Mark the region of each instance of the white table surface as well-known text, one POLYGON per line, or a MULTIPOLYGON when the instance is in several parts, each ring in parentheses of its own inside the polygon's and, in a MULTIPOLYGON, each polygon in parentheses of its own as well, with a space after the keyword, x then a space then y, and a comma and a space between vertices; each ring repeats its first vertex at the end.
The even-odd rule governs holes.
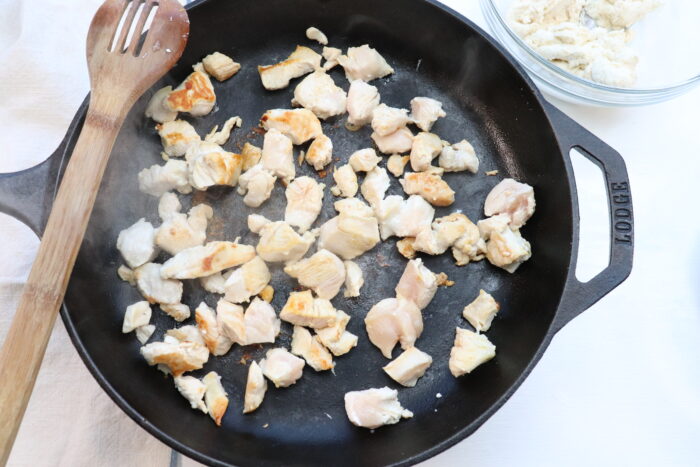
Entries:
MULTIPOLYGON (((489 466, 621 466, 698 465, 700 426, 700 226, 695 190, 700 167, 700 89, 675 100, 647 108, 611 109, 585 107, 554 101, 560 108, 624 155, 631 179, 635 216, 635 268, 627 281, 560 331, 533 372, 511 399, 474 434, 451 449, 422 464, 429 467, 462 465, 489 466)), ((0 51, 0 117, 5 131, 0 132, 0 146, 6 154, 0 161, 0 172, 32 166, 53 151, 87 89, 82 53, 71 49, 83 39, 89 18, 99 0, 64 3, 58 0, 35 1, 7 0, 10 13, 0 20, 0 51), (34 46, 28 55, 4 47, 31 33, 33 29, 57 38, 53 43, 34 46), (28 20, 28 5, 41 4, 51 21, 28 20), (10 82, 10 63, 30 63, 22 69, 23 79, 10 82), (46 86, 46 72, 61 83, 46 86), (22 112, 30 108, 44 111, 22 112)), ((71 345, 59 319, 10 465, 169 465, 171 452, 128 419, 92 381, 71 345)), ((589 278, 607 263, 607 213, 600 174, 589 162, 577 163, 578 188, 583 193, 580 272, 589 278)), ((0 215, 0 339, 4 334, 38 243, 32 234, 16 221, 0 215)), ((477 0, 447 0, 446 4, 485 27, 477 0)), ((688 48, 689 57, 697 57, 697 44, 678 44, 688 48)), ((185 458, 182 465, 196 465, 185 458)))

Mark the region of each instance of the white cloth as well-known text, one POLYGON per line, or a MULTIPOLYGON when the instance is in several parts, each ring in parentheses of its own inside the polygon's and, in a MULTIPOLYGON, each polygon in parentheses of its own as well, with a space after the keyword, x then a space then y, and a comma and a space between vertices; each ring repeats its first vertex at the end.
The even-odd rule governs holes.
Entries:
MULTIPOLYGON (((554 103, 625 155, 632 182, 636 225, 635 269, 626 283, 565 327, 554 340, 535 370, 511 399, 471 437, 423 464, 430 467, 461 465, 497 466, 690 465, 697 463, 697 435, 700 431, 700 324, 698 284, 700 277, 700 226, 693 188, 700 166, 697 142, 697 110, 700 106, 700 89, 669 103, 639 109, 601 109, 554 103)), ((55 149, 88 88, 83 46, 89 20, 101 0, 4 0, 0 24, 0 98, 0 145, 4 150, 0 171, 20 170, 41 161, 55 149)), ((101 390, 78 357, 59 318, 56 324, 9 466, 169 466, 171 451, 132 422, 101 390)), ((32 232, 14 220, 0 215, 0 339, 4 338, 38 243, 32 232)), ((587 164, 577 164, 579 190, 583 193, 581 266, 590 277, 606 252, 605 223, 589 223, 607 216, 604 198, 594 196, 602 187, 599 174, 587 164)), ((449 0, 445 2, 483 26, 483 20, 476 0, 449 0)), ((186 459, 181 464, 193 467, 196 463, 186 459)))

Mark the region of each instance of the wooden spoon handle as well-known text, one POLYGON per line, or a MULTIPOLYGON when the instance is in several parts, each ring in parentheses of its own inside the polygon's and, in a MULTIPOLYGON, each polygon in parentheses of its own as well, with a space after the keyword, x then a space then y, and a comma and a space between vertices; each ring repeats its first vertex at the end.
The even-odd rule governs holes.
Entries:
POLYGON ((0 354, 0 406, 2 410, 0 417, 0 465, 5 465, 8 458, 36 379, 38 371, 82 241, 106 165, 123 118, 114 119, 89 109, 84 125, 66 170, 52 209, 38 252, 22 294, 20 302, 0 354))

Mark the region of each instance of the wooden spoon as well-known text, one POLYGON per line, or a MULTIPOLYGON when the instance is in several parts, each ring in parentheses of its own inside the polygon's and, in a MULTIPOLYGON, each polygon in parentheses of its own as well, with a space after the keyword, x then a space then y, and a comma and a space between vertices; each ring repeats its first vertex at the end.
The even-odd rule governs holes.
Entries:
POLYGON ((15 315, 0 354, 0 465, 6 464, 38 373, 43 356, 77 256, 112 147, 126 115, 136 100, 174 65, 184 50, 189 32, 188 14, 176 0, 106 0, 98 10, 91 23, 87 40, 87 57, 91 86, 90 102, 85 121, 59 189, 36 257, 15 315), (145 38, 143 31, 150 15, 153 19, 145 38))

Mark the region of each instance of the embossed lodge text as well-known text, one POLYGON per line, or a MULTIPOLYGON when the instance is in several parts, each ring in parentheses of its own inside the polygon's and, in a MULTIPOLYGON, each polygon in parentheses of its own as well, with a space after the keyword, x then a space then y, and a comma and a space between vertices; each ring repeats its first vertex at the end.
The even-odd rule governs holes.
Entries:
POLYGON ((628 182, 610 182, 610 188, 612 195, 613 223, 613 227, 615 234, 614 239, 615 243, 631 244, 632 240, 632 212, 630 208, 630 196, 628 182))

